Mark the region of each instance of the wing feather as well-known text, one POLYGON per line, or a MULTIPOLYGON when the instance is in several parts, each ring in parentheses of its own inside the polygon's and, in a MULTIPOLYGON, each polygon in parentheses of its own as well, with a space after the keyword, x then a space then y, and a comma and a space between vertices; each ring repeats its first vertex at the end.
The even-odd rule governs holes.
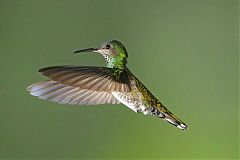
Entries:
POLYGON ((130 92, 130 88, 127 73, 125 70, 120 70, 119 68, 117 73, 116 74, 116 69, 112 68, 100 67, 85 67, 63 66, 53 66, 55 67, 50 67, 44 68, 39 70, 43 75, 51 79, 51 80, 59 82, 66 85, 74 87, 78 87, 82 89, 101 91, 110 92, 114 91, 125 92, 130 92))
POLYGON ((120 102, 109 92, 99 91, 95 91, 86 89, 82 89, 78 87, 67 86, 67 85, 54 81, 50 80, 46 80, 48 81, 39 82, 32 85, 27 88, 31 95, 35 96, 41 99, 42 99, 59 103, 68 104, 79 104, 79 105, 83 104, 87 105, 108 104, 119 104, 120 102))

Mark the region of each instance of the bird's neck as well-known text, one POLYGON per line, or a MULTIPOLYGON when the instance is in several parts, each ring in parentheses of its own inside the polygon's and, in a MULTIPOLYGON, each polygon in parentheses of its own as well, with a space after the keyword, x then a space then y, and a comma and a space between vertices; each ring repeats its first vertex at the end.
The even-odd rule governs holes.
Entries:
POLYGON ((126 58, 116 57, 107 56, 106 58, 105 56, 105 58, 107 62, 107 66, 108 68, 112 68, 125 69, 126 67, 127 62, 126 58))

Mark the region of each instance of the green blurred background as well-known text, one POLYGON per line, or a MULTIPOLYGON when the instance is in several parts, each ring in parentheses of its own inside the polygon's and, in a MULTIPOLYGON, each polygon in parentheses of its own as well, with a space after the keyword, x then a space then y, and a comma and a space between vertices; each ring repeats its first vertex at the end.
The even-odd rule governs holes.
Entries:
POLYGON ((178 159, 237 159, 239 155, 238 102, 238 6, 238 0, 123 0, 119 1, 115 0, 26 0, 0 0, 0 49, 1 53, 0 66, 1 75, 0 88, 0 158, 77 158, 101 158, 178 159), (81 106, 67 106, 41 100, 31 96, 26 91, 26 87, 34 82, 46 79, 37 72, 39 68, 56 65, 90 65, 105 66, 104 60, 100 55, 90 54, 75 55, 71 53, 78 49, 89 47, 95 47, 110 39, 116 39, 124 43, 128 49, 129 57, 128 66, 137 77, 173 112, 188 124, 189 128, 187 131, 182 131, 157 118, 134 113, 129 109, 121 105, 81 106))

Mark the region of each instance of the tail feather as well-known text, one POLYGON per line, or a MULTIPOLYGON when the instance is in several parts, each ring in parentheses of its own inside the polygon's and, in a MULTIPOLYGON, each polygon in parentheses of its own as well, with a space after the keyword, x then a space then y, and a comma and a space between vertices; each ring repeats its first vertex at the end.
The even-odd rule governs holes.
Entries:
POLYGON ((187 129, 187 125, 183 122, 174 116, 173 118, 173 116, 165 115, 165 117, 163 119, 173 125, 180 129, 185 130, 187 129))
MULTIPOLYGON (((166 121, 180 129, 185 130, 187 129, 187 125, 172 113, 164 106, 163 106, 160 102, 158 106, 157 104, 156 110, 155 108, 154 115, 155 115, 160 118, 162 118, 166 121)), ((153 109, 152 110, 153 112, 153 109)))

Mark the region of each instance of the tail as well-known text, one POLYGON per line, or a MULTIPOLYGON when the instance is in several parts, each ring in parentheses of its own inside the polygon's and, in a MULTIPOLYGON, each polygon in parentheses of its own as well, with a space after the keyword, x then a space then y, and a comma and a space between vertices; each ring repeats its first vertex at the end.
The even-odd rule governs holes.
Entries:
POLYGON ((160 105, 157 105, 157 110, 160 111, 156 113, 159 113, 155 115, 157 116, 164 119, 166 121, 180 129, 185 130, 187 129, 187 125, 172 113, 164 106, 162 104, 158 104, 160 105))
POLYGON ((174 115, 170 112, 172 114, 166 114, 164 118, 163 119, 173 125, 180 129, 185 130, 187 129, 187 125, 174 115))

